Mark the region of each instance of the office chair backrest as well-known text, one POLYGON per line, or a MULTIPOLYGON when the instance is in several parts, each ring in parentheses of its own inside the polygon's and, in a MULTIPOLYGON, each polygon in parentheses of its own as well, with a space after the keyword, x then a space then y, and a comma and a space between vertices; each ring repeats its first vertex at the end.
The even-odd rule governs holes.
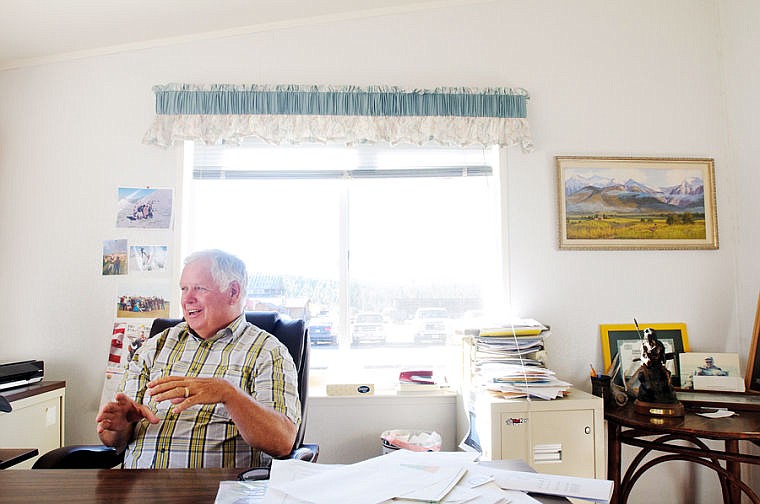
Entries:
MULTIPOLYGON (((309 371, 309 365, 310 347, 307 329, 304 320, 283 319, 278 312, 248 311, 245 314, 247 321, 278 338, 287 348, 293 359, 298 373, 298 390, 302 413, 302 422, 295 439, 293 450, 299 448, 303 442, 306 420, 309 371)), ((151 337, 181 322, 183 319, 156 318, 153 323, 150 332, 151 337)))

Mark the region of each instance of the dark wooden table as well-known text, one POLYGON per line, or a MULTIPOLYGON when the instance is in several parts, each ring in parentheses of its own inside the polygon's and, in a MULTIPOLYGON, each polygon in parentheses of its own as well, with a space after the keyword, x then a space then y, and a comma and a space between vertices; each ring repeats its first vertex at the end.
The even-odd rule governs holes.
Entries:
POLYGON ((715 419, 703 417, 688 409, 684 417, 665 418, 642 415, 635 413, 633 403, 623 407, 605 406, 605 415, 608 425, 608 478, 614 482, 615 488, 611 503, 626 503, 633 486, 645 472, 658 464, 672 460, 681 460, 699 464, 709 468, 717 473, 722 489, 724 503, 740 504, 742 492, 755 504, 760 504, 760 498, 757 493, 741 480, 741 463, 760 464, 760 456, 741 454, 739 445, 740 441, 757 443, 760 439, 760 411, 740 411, 738 416, 715 419), (621 448, 623 444, 640 448, 621 479, 621 448), (724 442, 724 449, 710 449, 703 440, 716 440, 724 442), (654 456, 644 464, 644 458, 651 452, 654 456), (678 441, 687 441, 690 446, 677 445, 678 441))
POLYGON ((9 449, 0 449, 0 469, 5 469, 36 456, 40 453, 37 448, 11 448, 9 449))
POLYGON ((73 469, 55 470, 30 469, 0 471, 0 500, 4 503, 79 503, 83 504, 104 503, 137 503, 144 504, 153 502, 165 504, 214 504, 221 480, 236 480, 240 469, 200 469, 129 470, 115 469, 105 470, 73 469))

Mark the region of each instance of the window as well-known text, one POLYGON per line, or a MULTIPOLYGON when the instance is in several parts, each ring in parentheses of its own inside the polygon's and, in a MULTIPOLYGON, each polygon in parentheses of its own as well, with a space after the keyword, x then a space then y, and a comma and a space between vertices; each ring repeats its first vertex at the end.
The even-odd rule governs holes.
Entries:
POLYGON ((194 144, 186 168, 184 195, 183 254, 206 248, 220 248, 236 254, 247 263, 251 278, 248 289, 248 309, 269 309, 308 320, 312 342, 312 377, 315 382, 371 381, 378 389, 395 384, 400 368, 431 368, 456 383, 462 330, 468 319, 501 299, 500 215, 497 149, 400 146, 274 146, 250 142, 237 147, 194 144))

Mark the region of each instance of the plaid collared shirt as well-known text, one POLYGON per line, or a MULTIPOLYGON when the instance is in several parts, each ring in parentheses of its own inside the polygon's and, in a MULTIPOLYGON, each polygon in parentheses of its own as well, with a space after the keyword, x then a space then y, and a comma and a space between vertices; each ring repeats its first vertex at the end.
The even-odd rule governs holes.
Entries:
POLYGON ((206 341, 190 332, 187 324, 183 322, 147 340, 135 354, 128 366, 120 388, 137 402, 148 405, 161 421, 154 425, 143 419, 136 424, 133 437, 126 450, 124 468, 161 468, 248 467, 263 465, 262 453, 245 442, 222 403, 195 405, 178 414, 171 413, 171 401, 156 403, 146 392, 146 383, 161 376, 215 377, 224 379, 248 393, 259 402, 284 414, 298 425, 302 422, 297 386, 297 371, 287 348, 273 336, 247 322, 243 315, 206 341))

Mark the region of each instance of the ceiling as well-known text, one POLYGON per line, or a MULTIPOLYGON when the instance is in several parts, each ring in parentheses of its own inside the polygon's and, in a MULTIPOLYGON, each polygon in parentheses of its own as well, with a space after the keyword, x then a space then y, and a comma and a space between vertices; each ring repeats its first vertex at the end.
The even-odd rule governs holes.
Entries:
POLYGON ((0 0, 0 70, 29 66, 70 59, 183 42, 190 40, 242 34, 331 20, 373 16, 472 2, 474 0, 449 0, 427 1, 403 0, 0 0))

